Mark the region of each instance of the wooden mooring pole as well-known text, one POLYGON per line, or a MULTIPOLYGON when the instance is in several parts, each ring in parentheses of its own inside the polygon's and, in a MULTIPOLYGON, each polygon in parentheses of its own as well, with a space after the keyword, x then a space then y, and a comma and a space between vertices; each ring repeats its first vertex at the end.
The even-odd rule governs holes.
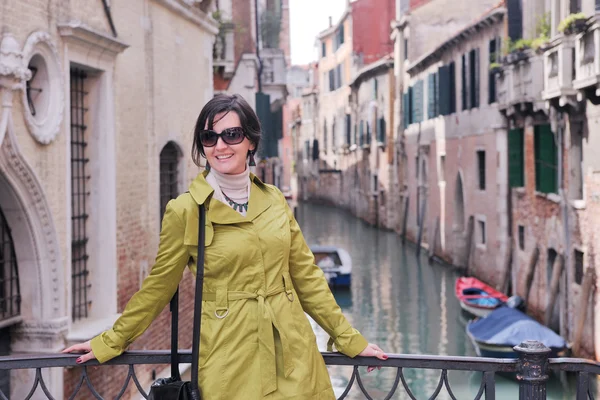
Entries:
POLYGON ((468 221, 467 232, 467 238, 465 252, 466 253, 464 257, 465 261, 465 275, 468 276, 470 275, 470 259, 472 251, 472 246, 474 234, 474 217, 470 216, 468 221))
POLYGON ((503 282, 500 290, 507 295, 509 295, 509 291, 513 291, 514 293, 514 288, 511 290, 512 268, 512 259, 514 248, 514 240, 515 239, 511 238, 507 251, 506 259, 504 269, 504 273, 503 282))
POLYGON ((526 271, 525 286, 526 284, 525 291, 525 296, 524 300, 526 305, 527 306, 534 275, 536 266, 538 261, 540 252, 539 248, 536 243, 536 245, 531 257, 530 262, 526 271))
POLYGON ((582 288, 580 300, 580 306, 576 308, 579 310, 573 342, 573 354, 578 355, 581 348, 581 343, 586 320, 592 286, 594 279, 594 270, 592 267, 588 267, 582 282, 582 288))
POLYGON ((556 299, 558 295, 560 281, 562 274, 564 266, 564 259, 563 255, 559 255, 554 259, 553 271, 551 279, 550 288, 550 293, 545 315, 545 325, 550 326, 556 299))
POLYGON ((419 207, 419 218, 420 222, 419 227, 417 243, 417 255, 419 255, 421 250, 422 240, 423 231, 425 224, 425 214, 427 202, 427 196, 422 196, 423 198, 420 205, 418 205, 419 207))
POLYGON ((435 255, 438 243, 438 237, 440 233, 440 218, 439 215, 436 219, 435 229, 434 230, 434 234, 431 245, 430 245, 428 253, 428 260, 430 264, 431 264, 435 257, 435 255))
POLYGON ((409 200, 410 200, 409 196, 406 196, 404 211, 404 215, 402 233, 402 241, 403 245, 406 241, 407 227, 408 222, 409 204, 409 200))

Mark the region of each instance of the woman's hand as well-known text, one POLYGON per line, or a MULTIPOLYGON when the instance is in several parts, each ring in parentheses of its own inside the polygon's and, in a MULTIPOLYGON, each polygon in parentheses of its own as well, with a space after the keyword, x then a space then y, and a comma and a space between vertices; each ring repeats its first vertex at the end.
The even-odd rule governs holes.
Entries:
POLYGON ((90 360, 96 359, 91 347, 90 341, 85 341, 87 342, 77 344, 69 347, 63 350, 62 353, 72 353, 74 352, 79 353, 83 352, 84 354, 76 359, 76 363, 80 364, 84 363, 90 360))
MULTIPOLYGON (((369 343, 367 347, 360 353, 359 352, 358 356, 369 357, 374 357, 378 358, 382 360, 387 360, 388 357, 380 347, 375 344, 369 343)), ((367 368, 367 372, 369 372, 373 371, 376 367, 374 366, 370 366, 367 368)), ((377 369, 381 369, 380 365, 377 369)))

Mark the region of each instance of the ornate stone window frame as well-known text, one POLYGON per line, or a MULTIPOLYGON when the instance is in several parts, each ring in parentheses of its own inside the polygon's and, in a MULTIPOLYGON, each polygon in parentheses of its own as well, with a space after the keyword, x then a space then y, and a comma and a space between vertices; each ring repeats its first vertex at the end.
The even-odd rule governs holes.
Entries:
MULTIPOLYGON (((36 84, 42 87, 38 95, 43 99, 39 102, 40 108, 37 115, 33 114, 29 106, 26 84, 22 86, 23 115, 29 131, 36 141, 42 144, 49 144, 56 138, 60 131, 64 112, 64 94, 62 89, 64 85, 59 53, 49 33, 41 31, 36 31, 28 36, 22 52, 24 65, 28 67, 32 63, 36 63, 40 68, 37 74, 38 78, 36 84)), ((32 76, 31 80, 36 80, 36 76, 32 76)))
MULTIPOLYGON (((93 282, 89 295, 93 302, 88 318, 70 323, 67 344, 88 340, 110 327, 118 316, 117 311, 117 254, 116 231, 116 130, 114 76, 117 56, 127 48, 127 44, 103 32, 97 31, 78 21, 73 21, 68 23, 58 25, 58 30, 63 39, 63 76, 69 77, 71 66, 89 71, 92 77, 89 90, 90 102, 89 111, 90 115, 89 128, 103 135, 90 135, 89 148, 90 168, 96 171, 90 189, 94 195, 90 200, 90 226, 95 226, 89 237, 90 248, 94 250, 89 253, 90 278, 93 282)), ((71 219, 71 183, 68 179, 65 200, 66 213, 71 219)), ((70 79, 64 83, 65 103, 70 105, 70 79)), ((67 112, 64 128, 66 137, 71 137, 70 116, 67 112)), ((71 253, 65 257, 65 265, 71 266, 71 253)), ((71 290, 70 274, 67 274, 67 287, 71 290)), ((68 296, 68 308, 71 312, 71 296, 68 296)), ((70 225, 67 240, 71 240, 70 225)), ((67 153, 70 158, 70 145, 67 153)))

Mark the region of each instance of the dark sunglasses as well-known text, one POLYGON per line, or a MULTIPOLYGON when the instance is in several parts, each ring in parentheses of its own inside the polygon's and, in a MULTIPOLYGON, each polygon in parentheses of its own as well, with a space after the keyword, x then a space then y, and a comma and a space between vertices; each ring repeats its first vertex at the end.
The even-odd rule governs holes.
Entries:
POLYGON ((200 135, 200 143, 205 147, 212 147, 216 145, 219 138, 220 137, 225 144, 232 145, 238 144, 243 141, 245 137, 245 133, 243 128, 239 127, 233 127, 224 130, 220 133, 216 133, 215 131, 211 130, 203 130, 200 135))

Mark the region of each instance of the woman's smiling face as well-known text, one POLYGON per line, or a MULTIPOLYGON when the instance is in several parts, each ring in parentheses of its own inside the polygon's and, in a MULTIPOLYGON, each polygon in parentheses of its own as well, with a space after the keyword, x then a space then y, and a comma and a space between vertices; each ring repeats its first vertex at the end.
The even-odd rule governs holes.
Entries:
MULTIPOLYGON (((248 151, 254 150, 254 144, 249 141, 246 136, 241 143, 232 145, 226 144, 220 136, 215 146, 209 147, 203 147, 206 158, 212 168, 223 174, 239 174, 245 171, 248 151)), ((230 128, 241 127, 240 119, 236 112, 219 113, 215 116, 212 130, 218 133, 230 128)), ((204 129, 209 129, 207 124, 204 129)))

